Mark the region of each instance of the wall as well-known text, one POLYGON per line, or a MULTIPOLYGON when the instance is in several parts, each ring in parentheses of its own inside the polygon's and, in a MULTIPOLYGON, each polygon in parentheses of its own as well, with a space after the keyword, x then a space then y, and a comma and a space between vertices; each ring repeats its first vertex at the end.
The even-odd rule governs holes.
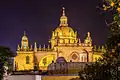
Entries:
POLYGON ((34 61, 33 56, 34 58, 33 54, 34 55, 32 51, 31 52, 29 51, 20 51, 18 52, 17 53, 17 57, 16 55, 15 59, 14 63, 15 62, 14 64, 16 64, 16 67, 18 71, 21 70, 29 70, 34 68, 33 64, 34 66, 33 59, 34 61), (30 58, 30 63, 28 64, 26 64, 26 56, 29 56, 30 58))
POLYGON ((78 77, 79 76, 48 76, 34 75, 12 75, 8 77, 8 80, 70 80, 70 79, 78 77))
POLYGON ((11 75, 13 76, 8 76, 8 80, 35 80, 35 76, 33 75, 11 75))
POLYGON ((79 76, 42 76, 42 80, 70 80, 70 79, 78 77, 79 76))

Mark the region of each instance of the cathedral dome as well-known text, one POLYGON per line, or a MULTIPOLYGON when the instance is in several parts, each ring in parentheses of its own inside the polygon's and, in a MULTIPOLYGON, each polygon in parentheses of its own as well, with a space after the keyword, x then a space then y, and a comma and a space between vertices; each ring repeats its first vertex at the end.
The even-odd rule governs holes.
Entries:
POLYGON ((60 26, 55 29, 55 34, 60 37, 60 36, 65 37, 70 37, 74 36, 74 32, 72 28, 67 26, 60 26))
POLYGON ((77 43, 78 39, 77 41, 77 32, 72 29, 68 24, 68 19, 66 15, 65 14, 65 9, 63 6, 63 12, 61 17, 60 18, 60 23, 58 27, 52 32, 52 36, 49 42, 51 43, 51 47, 54 48, 54 46, 61 45, 59 46, 70 44, 70 45, 74 43, 77 43))
POLYGON ((63 6, 63 12, 61 17, 60 18, 60 24, 55 30, 55 35, 61 37, 59 36, 64 37, 70 37, 74 36, 74 30, 70 27, 68 25, 68 20, 66 16, 65 15, 65 8, 63 6))

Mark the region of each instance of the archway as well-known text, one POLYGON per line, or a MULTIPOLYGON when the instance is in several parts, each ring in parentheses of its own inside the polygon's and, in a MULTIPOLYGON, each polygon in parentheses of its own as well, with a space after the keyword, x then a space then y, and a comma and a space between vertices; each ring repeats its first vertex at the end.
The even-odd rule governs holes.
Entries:
POLYGON ((41 59, 39 62, 39 69, 42 70, 47 70, 48 65, 52 63, 52 61, 56 60, 55 59, 55 55, 47 55, 42 58, 41 59))

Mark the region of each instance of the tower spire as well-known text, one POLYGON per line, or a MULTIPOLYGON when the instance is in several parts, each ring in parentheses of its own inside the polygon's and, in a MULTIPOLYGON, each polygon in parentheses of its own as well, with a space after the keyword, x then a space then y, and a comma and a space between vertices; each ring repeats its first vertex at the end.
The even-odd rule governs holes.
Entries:
POLYGON ((63 11, 62 16, 65 16, 65 9, 66 8, 62 7, 63 11))
POLYGON ((90 37, 90 32, 89 33, 88 31, 87 36, 90 37))
POLYGON ((37 52, 37 45, 35 41, 34 46, 34 52, 37 52))
POLYGON ((26 31, 24 31, 24 36, 26 36, 26 31))

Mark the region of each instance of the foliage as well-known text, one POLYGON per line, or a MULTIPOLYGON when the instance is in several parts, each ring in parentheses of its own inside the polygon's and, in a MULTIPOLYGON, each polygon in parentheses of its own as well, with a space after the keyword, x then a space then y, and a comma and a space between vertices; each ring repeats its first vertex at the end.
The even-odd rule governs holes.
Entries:
POLYGON ((10 58, 13 57, 13 53, 8 47, 0 46, 0 80, 4 77, 3 76, 5 68, 3 67, 7 66, 10 66, 10 58))
POLYGON ((110 80, 120 80, 120 0, 103 0, 103 5, 101 9, 106 12, 112 12, 112 22, 108 23, 107 24, 108 28, 110 32, 109 37, 108 35, 108 39, 106 43, 107 45, 106 50, 107 52, 103 54, 103 58, 90 65, 87 65, 85 69, 79 73, 81 79, 86 80, 107 80, 105 79, 110 80))
POLYGON ((89 65, 87 65, 87 66, 82 73, 81 71, 80 74, 79 74, 82 79, 85 80, 107 80, 105 79, 110 80, 120 80, 120 78, 118 70, 118 63, 117 59, 111 56, 108 56, 108 55, 102 59, 99 60, 93 64, 89 65))

